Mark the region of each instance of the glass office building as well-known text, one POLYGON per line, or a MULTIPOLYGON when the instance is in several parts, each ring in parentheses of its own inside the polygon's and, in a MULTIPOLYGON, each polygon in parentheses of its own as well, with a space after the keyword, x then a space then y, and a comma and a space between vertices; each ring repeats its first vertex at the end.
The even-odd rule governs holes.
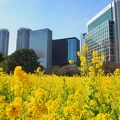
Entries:
POLYGON ((57 66, 62 66, 67 65, 69 60, 73 60, 76 64, 79 64, 79 60, 77 55, 77 51, 81 50, 80 49, 80 45, 79 40, 75 37, 70 37, 72 38, 68 38, 53 40, 52 43, 52 65, 57 66))
POLYGON ((82 54, 83 50, 82 52, 82 47, 85 43, 85 37, 86 33, 82 33, 81 35, 80 46, 80 51, 82 54))
POLYGON ((17 43, 16 48, 19 49, 24 49, 22 48, 28 49, 29 47, 30 33, 31 29, 25 28, 21 28, 18 30, 17 37, 17 43))
POLYGON ((67 39, 68 47, 68 60, 73 60, 75 63, 79 63, 78 62, 77 52, 81 49, 79 49, 80 47, 79 43, 80 44, 78 39, 76 38, 69 38, 67 39))
POLYGON ((8 50, 9 40, 9 31, 6 29, 0 29, 0 52, 5 56, 9 55, 8 54, 8 50))
POLYGON ((102 10, 94 17, 87 23, 87 34, 85 35, 85 39, 86 45, 87 43, 89 48, 88 55, 88 59, 90 60, 92 55, 92 51, 94 50, 98 50, 99 54, 104 54, 106 58, 106 60, 111 61, 116 63, 120 63, 120 30, 120 2, 116 0, 111 3, 102 10))
POLYGON ((35 51, 39 58, 40 64, 46 68, 46 69, 50 69, 50 68, 52 64, 52 31, 48 29, 41 29, 43 30, 39 30, 31 31, 30 34, 30 42, 29 46, 30 44, 29 48, 33 49, 35 51))

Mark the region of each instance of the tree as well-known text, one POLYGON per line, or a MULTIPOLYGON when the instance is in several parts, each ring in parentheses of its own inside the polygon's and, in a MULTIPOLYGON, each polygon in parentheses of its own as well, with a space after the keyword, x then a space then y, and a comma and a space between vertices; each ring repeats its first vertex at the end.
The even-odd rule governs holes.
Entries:
POLYGON ((4 59, 3 55, 0 51, 0 67, 2 67, 2 62, 4 59))
POLYGON ((33 73, 35 69, 36 70, 40 65, 40 63, 38 61, 39 58, 36 54, 32 49, 18 49, 20 50, 16 50, 14 53, 4 59, 6 60, 3 61, 2 68, 3 66, 3 71, 8 73, 13 72, 15 67, 18 66, 22 66, 23 70, 25 70, 28 74, 29 72, 33 73))
POLYGON ((0 62, 4 61, 3 60, 3 55, 0 51, 0 62))

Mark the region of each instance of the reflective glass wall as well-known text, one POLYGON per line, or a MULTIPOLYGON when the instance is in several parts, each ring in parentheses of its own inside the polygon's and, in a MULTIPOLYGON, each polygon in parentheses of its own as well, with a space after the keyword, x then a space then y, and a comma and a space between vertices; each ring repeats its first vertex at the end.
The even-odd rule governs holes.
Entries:
POLYGON ((41 30, 31 31, 30 34, 30 48, 34 50, 38 56, 39 58, 40 64, 42 65, 47 69, 49 69, 51 67, 52 61, 52 31, 48 29, 43 29, 41 30))
POLYGON ((29 47, 30 33, 31 29, 24 28, 20 28, 18 31, 17 36, 17 43, 16 47, 17 49, 21 49, 25 48, 28 49, 29 47))
POLYGON ((77 55, 77 51, 81 50, 80 49, 80 45, 78 44, 80 44, 78 39, 76 38, 69 38, 67 39, 68 43, 68 60, 73 60, 77 65, 79 62, 77 55))
POLYGON ((80 49, 80 45, 79 40, 75 37, 71 37, 73 38, 68 38, 53 40, 52 43, 52 65, 61 66, 67 65, 69 60, 73 60, 76 64, 79 64, 79 60, 77 56, 77 51, 81 50, 80 49))
POLYGON ((1 29, 0 32, 0 52, 2 52, 4 56, 7 56, 8 55, 8 51, 9 37, 9 31, 6 29, 1 29))

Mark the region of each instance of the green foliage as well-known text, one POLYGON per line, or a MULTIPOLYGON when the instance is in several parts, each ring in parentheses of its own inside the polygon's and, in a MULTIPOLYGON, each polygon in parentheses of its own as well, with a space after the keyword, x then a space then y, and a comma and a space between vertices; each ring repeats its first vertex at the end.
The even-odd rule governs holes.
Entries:
POLYGON ((25 71, 29 73, 29 72, 33 73, 35 69, 36 70, 40 65, 40 63, 38 61, 39 58, 37 56, 35 52, 31 49, 21 49, 17 50, 12 54, 10 56, 6 57, 2 64, 3 70, 3 71, 8 73, 13 72, 15 67, 18 66, 22 66, 25 71))
POLYGON ((2 67, 2 62, 4 59, 3 55, 0 51, 0 67, 2 67))
POLYGON ((3 60, 3 55, 0 51, 0 62, 4 61, 3 60))

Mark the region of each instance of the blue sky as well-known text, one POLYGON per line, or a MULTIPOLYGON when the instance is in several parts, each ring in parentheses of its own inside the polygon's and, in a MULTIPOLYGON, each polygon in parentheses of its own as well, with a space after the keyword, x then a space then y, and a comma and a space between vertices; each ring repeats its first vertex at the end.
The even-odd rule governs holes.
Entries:
POLYGON ((71 37, 76 37, 80 39, 80 34, 84 32, 86 32, 86 22, 91 18, 109 3, 113 0, 0 0, 0 28, 5 28, 9 29, 10 33, 9 48, 9 54, 13 52, 16 48, 17 30, 21 27, 25 27, 30 28, 33 30, 48 28, 52 30, 53 32, 53 39, 71 37))

